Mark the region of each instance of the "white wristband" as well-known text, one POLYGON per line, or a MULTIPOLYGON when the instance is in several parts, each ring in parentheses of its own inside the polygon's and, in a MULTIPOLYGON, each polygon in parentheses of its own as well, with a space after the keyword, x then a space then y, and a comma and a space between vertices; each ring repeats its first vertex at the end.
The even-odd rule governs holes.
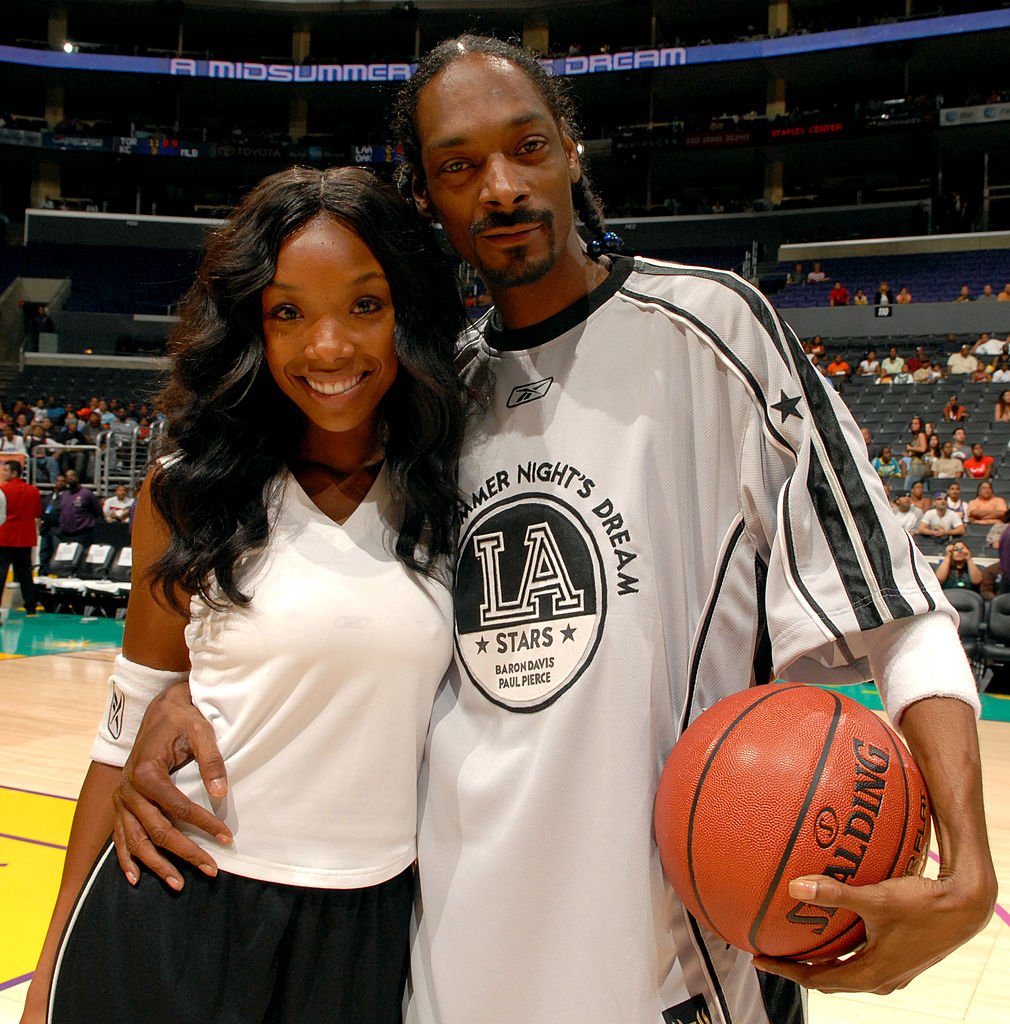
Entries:
POLYGON ((128 660, 120 654, 115 661, 113 673, 109 680, 110 693, 104 714, 91 750, 92 761, 122 767, 128 758, 145 712, 152 699, 174 684, 188 679, 189 673, 154 669, 128 660))
POLYGON ((928 697, 946 697, 964 701, 972 707, 977 717, 980 713, 980 703, 974 678, 951 617, 939 609, 922 615, 900 619, 864 634, 871 671, 889 716, 897 724, 903 712, 912 703, 928 697))

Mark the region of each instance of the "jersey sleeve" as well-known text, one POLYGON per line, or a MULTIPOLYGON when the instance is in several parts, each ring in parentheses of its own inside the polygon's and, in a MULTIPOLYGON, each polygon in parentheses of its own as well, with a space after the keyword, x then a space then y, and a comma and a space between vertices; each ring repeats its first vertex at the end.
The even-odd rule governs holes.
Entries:
POLYGON ((767 625, 776 675, 789 680, 838 684, 866 680, 870 674, 866 634, 902 618, 940 611, 957 623, 956 613, 946 600, 932 570, 891 511, 884 488, 869 459, 861 432, 840 398, 809 362, 795 336, 763 299, 751 299, 753 344, 767 402, 760 417, 752 417, 741 450, 739 472, 753 541, 769 563, 765 595, 767 625))

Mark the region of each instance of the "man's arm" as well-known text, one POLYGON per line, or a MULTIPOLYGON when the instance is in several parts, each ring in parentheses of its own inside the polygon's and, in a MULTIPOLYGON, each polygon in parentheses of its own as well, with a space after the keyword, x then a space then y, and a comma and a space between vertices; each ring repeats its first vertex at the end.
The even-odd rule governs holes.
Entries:
POLYGON ((976 563, 973 556, 969 553, 967 557, 967 565, 970 581, 974 586, 978 586, 982 583, 983 573, 976 563))
POLYGON ((754 966, 824 991, 869 991, 885 994, 903 986, 980 931, 990 919, 998 890, 990 853, 982 800, 981 764, 974 709, 967 701, 976 691, 952 621, 930 614, 919 619, 901 620, 866 635, 872 673, 902 730, 929 790, 940 860, 939 878, 903 877, 868 886, 847 886, 822 875, 793 880, 789 891, 795 898, 830 907, 844 907, 864 918, 867 944, 847 960, 811 965, 757 958, 754 966), (965 699, 926 694, 964 690, 965 699))
POLYGON ((192 802, 172 783, 170 772, 195 759, 208 794, 217 799, 227 794, 227 777, 224 762, 218 749, 212 727, 191 702, 188 682, 172 686, 150 703, 114 795, 114 835, 120 867, 132 885, 138 876, 137 859, 175 889, 181 889, 184 881, 172 862, 159 851, 167 850, 211 875, 217 872, 213 858, 172 824, 183 820, 225 843, 233 841, 227 825, 204 808, 192 802))

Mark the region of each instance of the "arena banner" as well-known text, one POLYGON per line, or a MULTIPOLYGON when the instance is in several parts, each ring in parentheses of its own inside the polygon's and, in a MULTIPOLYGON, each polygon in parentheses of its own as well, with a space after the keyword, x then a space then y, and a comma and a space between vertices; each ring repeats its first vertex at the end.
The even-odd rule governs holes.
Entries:
MULTIPOLYGON (((578 76, 740 61, 756 61, 819 52, 869 46, 1010 28, 1010 8, 915 20, 833 31, 703 46, 650 48, 604 53, 547 58, 542 62, 551 75, 578 76)), ((0 45, 0 62, 72 70, 164 75, 179 78, 205 78, 281 84, 319 84, 395 82, 409 79, 415 67, 410 63, 359 63, 295 64, 186 58, 160 58, 42 50, 0 45)))
POLYGON ((965 125, 976 125, 1010 120, 1010 103, 996 103, 965 107, 941 108, 939 116, 939 123, 941 127, 953 127, 965 125))

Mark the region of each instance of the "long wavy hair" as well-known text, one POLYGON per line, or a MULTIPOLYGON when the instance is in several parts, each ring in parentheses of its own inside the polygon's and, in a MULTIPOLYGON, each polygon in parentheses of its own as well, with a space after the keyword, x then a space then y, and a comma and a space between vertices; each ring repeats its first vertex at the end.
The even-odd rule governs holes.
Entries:
POLYGON ((224 599, 240 606, 250 601, 238 582, 238 562, 246 552, 264 544, 270 531, 270 510, 283 469, 296 452, 305 423, 301 413, 276 385, 266 365, 260 294, 273 278, 280 247, 293 233, 317 216, 330 216, 357 234, 375 255, 389 282, 395 315, 394 344, 400 372, 379 406, 390 487, 403 512, 394 554, 412 569, 433 576, 439 557, 452 551, 459 504, 457 468, 467 406, 454 366, 455 341, 465 322, 454 271, 395 191, 364 169, 340 168, 323 171, 297 167, 267 177, 250 191, 226 223, 209 236, 196 279, 182 303, 180 321, 170 340, 171 376, 158 401, 168 418, 160 468, 151 478, 151 498, 172 533, 169 547, 153 567, 154 580, 172 606, 181 608, 180 592, 196 593, 218 607, 224 599))

